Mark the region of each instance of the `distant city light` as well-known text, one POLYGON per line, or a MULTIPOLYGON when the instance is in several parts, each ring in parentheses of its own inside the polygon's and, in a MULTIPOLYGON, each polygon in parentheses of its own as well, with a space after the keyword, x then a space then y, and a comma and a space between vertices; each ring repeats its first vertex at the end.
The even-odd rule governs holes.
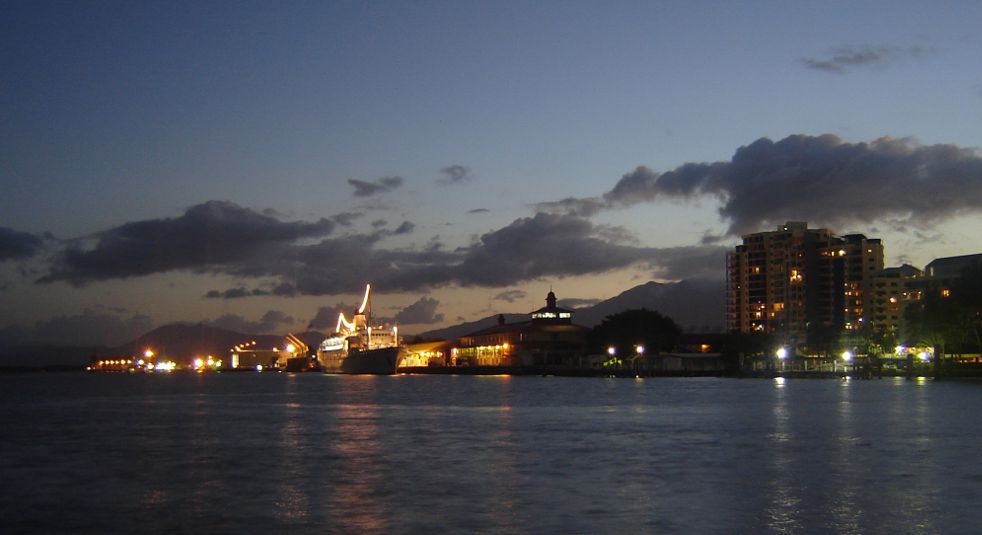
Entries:
POLYGON ((788 352, 786 348, 782 347, 777 350, 776 355, 779 359, 786 359, 788 355, 788 352))
POLYGON ((843 352, 841 356, 844 361, 848 362, 852 361, 853 357, 853 354, 848 350, 847 350, 843 352))

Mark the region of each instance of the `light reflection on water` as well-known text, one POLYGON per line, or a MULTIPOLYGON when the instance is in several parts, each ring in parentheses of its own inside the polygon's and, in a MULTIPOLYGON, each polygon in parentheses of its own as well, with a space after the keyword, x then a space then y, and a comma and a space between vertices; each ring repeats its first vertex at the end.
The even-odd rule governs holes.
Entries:
POLYGON ((41 374, 0 377, 0 478, 5 482, 0 508, 3 532, 168 532, 419 533, 432 532, 556 533, 561 532, 757 533, 970 532, 982 521, 974 502, 982 478, 982 464, 972 454, 982 436, 973 408, 982 400, 982 384, 891 379, 869 381, 678 379, 586 379, 539 377, 359 377, 271 374, 141 376, 41 374))

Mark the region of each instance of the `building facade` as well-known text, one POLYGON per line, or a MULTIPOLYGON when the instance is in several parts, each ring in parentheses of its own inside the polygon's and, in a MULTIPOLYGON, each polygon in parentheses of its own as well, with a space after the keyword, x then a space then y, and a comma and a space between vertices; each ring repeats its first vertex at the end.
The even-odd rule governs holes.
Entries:
POLYGON ((825 336, 847 329, 859 329, 872 320, 873 308, 867 301, 871 299, 875 274, 883 268, 883 249, 881 241, 856 234, 839 237, 827 229, 808 229, 807 223, 790 221, 775 230, 743 235, 743 243, 727 254, 727 328, 733 332, 759 332, 773 334, 781 343, 794 347, 808 344, 810 337, 825 336))
POLYGON ((503 316, 499 316, 498 325, 469 334, 460 338, 456 347, 452 349, 452 365, 463 366, 534 367, 558 367, 573 368, 585 366, 588 328, 572 324, 573 311, 556 306, 556 295, 550 291, 546 299, 546 306, 529 314, 529 321, 514 323, 506 323, 503 316))

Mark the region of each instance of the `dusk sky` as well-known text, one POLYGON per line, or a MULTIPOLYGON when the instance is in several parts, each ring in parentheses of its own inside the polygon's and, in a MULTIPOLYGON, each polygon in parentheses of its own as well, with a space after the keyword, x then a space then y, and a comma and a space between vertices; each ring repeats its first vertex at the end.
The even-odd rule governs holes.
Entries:
POLYGON ((117 344, 172 321, 204 322, 239 330, 273 333, 332 327, 337 308, 354 306, 366 281, 376 284, 375 311, 414 333, 503 312, 524 312, 540 307, 550 286, 561 298, 593 303, 645 282, 723 276, 724 255, 745 233, 771 229, 788 219, 884 239, 887 265, 907 262, 921 268, 935 257, 982 253, 982 2, 960 2, 56 2, 5 2, 0 33, 0 343, 117 344))

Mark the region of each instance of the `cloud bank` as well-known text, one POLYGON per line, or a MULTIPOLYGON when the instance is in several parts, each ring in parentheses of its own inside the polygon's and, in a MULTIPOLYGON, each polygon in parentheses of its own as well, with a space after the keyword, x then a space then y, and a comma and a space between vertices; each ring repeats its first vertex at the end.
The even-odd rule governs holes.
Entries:
POLYGON ((77 286, 93 281, 124 278, 181 269, 200 271, 222 271, 221 266, 248 262, 258 255, 269 254, 298 239, 327 235, 334 229, 335 223, 327 219, 311 222, 285 222, 229 202, 211 201, 189 208, 181 217, 128 223, 96 235, 94 247, 80 241, 72 244, 57 257, 49 274, 42 278, 41 282, 65 281, 77 286))
POLYGON ((423 297, 402 310, 395 315, 395 321, 399 324, 432 324, 444 321, 444 314, 435 313, 440 302, 434 298, 423 297))
POLYGON ((42 245, 42 238, 31 234, 18 231, 4 227, 0 227, 0 262, 16 259, 25 259, 34 256, 40 249, 42 245))
POLYGON ((240 285, 223 291, 211 290, 204 297, 231 299, 259 295, 337 295, 359 290, 367 280, 389 291, 420 291, 450 285, 469 287, 502 287, 534 279, 596 274, 639 264, 670 278, 686 278, 694 274, 677 272, 676 265, 704 272, 721 272, 723 248, 708 246, 664 249, 636 246, 632 234, 618 227, 598 225, 575 215, 539 213, 485 234, 469 246, 447 251, 437 241, 420 248, 390 249, 378 245, 385 236, 412 231, 411 223, 392 231, 377 229, 371 233, 319 238, 315 236, 332 230, 332 221, 286 223, 227 203, 213 201, 193 208, 180 218, 128 223, 100 234, 92 248, 73 247, 56 257, 49 274, 38 282, 66 281, 75 285, 179 270, 229 275, 243 281, 260 280, 255 289, 240 285), (706 265, 683 262, 686 257, 719 254, 719 261, 706 265))
POLYGON ((719 215, 729 224, 728 235, 738 235, 771 227, 787 220, 807 220, 829 226, 889 220, 913 226, 932 225, 957 215, 982 212, 982 159, 973 150, 945 144, 922 146, 910 140, 885 137, 866 143, 847 143, 833 135, 812 136, 794 135, 775 142, 765 137, 739 148, 730 161, 706 163, 688 163, 663 173, 641 166, 626 174, 602 197, 579 199, 573 198, 537 205, 540 210, 588 217, 598 212, 661 200, 691 200, 703 197, 716 197, 720 202, 719 215))

